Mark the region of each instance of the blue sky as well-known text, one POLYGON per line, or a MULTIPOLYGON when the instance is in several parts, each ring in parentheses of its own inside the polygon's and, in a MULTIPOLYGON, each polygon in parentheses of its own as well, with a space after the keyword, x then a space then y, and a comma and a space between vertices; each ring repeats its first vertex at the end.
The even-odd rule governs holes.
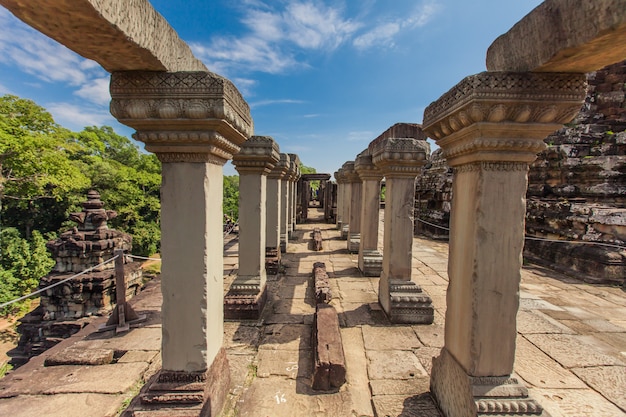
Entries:
MULTIPOLYGON (((255 125, 255 134, 272 136, 279 144, 281 152, 298 153, 303 163, 322 172, 332 172, 366 148, 369 142, 395 122, 421 123, 424 108, 466 76, 484 71, 486 50, 492 41, 539 4, 540 0, 272 0, 192 0, 188 1, 152 0, 152 4, 169 22, 209 69, 231 79, 240 90, 250 105, 255 125)), ((117 123, 108 111, 108 75, 97 63, 84 59, 25 25, 0 5, 0 94, 8 93, 32 99, 49 110, 59 124, 76 131, 90 125, 110 125, 119 133, 130 137, 134 131, 117 123)), ((224 173, 233 174, 235 170, 228 163, 224 173)))

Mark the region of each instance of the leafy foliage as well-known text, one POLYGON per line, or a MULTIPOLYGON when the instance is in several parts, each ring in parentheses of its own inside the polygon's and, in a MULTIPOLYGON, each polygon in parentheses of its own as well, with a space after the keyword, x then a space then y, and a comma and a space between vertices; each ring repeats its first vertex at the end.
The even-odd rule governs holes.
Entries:
POLYGON ((228 217, 233 222, 237 221, 239 216, 238 212, 239 188, 239 176, 235 175, 229 176, 224 175, 223 196, 223 211, 224 215, 228 217))

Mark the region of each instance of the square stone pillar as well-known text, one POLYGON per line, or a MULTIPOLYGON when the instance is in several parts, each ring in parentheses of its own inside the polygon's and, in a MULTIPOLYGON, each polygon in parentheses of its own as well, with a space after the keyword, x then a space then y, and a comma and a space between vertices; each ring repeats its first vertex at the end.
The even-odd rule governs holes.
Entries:
POLYGON ((347 248, 350 253, 358 253, 360 244, 361 211, 362 195, 362 185, 361 180, 358 174, 355 170, 355 162, 349 162, 344 164, 346 177, 350 184, 350 194, 349 199, 350 203, 349 220, 347 243, 347 248))
POLYGON ((296 229, 297 207, 297 188, 296 184, 300 176, 300 160, 297 154, 288 154, 290 158, 291 164, 289 183, 289 201, 288 234, 288 238, 291 238, 293 233, 296 229))
POLYGON ((382 179, 382 174, 378 168, 372 163, 372 157, 367 150, 358 156, 355 162, 355 169, 362 181, 361 218, 361 232, 359 249, 358 266, 364 276, 380 276, 382 269, 382 254, 378 249, 379 212, 380 208, 380 183, 382 179))
POLYGON ((433 322, 434 311, 430 297, 422 292, 421 288, 411 280, 412 270, 412 253, 415 188, 416 175, 419 175, 429 153, 429 146, 423 133, 419 129, 420 138, 391 138, 382 136, 370 143, 369 150, 374 164, 380 169, 386 180, 386 200, 384 216, 383 268, 379 284, 379 301, 392 323, 408 323, 429 324, 433 322))
POLYGON ((267 176, 278 162, 280 157, 278 146, 271 137, 263 136, 253 136, 242 145, 240 152, 234 155, 233 163, 239 174, 239 265, 237 278, 233 281, 224 300, 224 314, 227 319, 258 319, 264 307, 266 296, 266 272, 265 268, 266 236, 267 176))
POLYGON ((348 161, 343 164, 341 168, 344 180, 343 201, 343 213, 342 217, 343 219, 340 238, 348 241, 350 223, 351 198, 352 194, 352 183, 349 179, 349 175, 348 173, 354 170, 354 161, 348 161))
POLYGON ((277 274, 280 266, 281 242, 281 223, 286 220, 282 206, 286 202, 282 194, 283 190, 283 183, 287 183, 287 179, 290 167, 290 160, 287 154, 281 153, 279 160, 267 177, 267 206, 266 241, 265 268, 267 274, 277 274))
POLYGON ((222 407, 229 383, 229 369, 223 344, 223 258, 222 201, 223 179, 222 166, 252 133, 252 121, 247 104, 231 82, 224 78, 208 72, 113 72, 111 79, 111 113, 122 123, 136 129, 134 138, 145 143, 145 150, 156 153, 162 164, 161 213, 162 295, 162 368, 136 406, 146 415, 191 416, 217 415, 222 407))
POLYGON ((482 415, 488 411, 502 415, 519 415, 514 410, 527 410, 529 414, 542 414, 541 406, 528 397, 526 389, 511 377, 515 358, 516 316, 518 310, 520 273, 524 240, 525 201, 528 166, 545 147, 543 139, 576 116, 585 97, 585 75, 573 74, 486 72, 466 78, 426 109, 424 117, 424 129, 441 147, 449 165, 454 169, 448 269, 449 279, 445 328, 445 345, 439 357, 434 359, 431 380, 431 389, 445 415, 449 417, 482 415))
POLYGON ((344 200, 343 202, 344 181, 343 172, 341 168, 334 173, 334 177, 337 183, 337 196, 336 219, 336 225, 338 230, 341 230, 343 221, 344 221, 343 216, 343 208, 344 200))

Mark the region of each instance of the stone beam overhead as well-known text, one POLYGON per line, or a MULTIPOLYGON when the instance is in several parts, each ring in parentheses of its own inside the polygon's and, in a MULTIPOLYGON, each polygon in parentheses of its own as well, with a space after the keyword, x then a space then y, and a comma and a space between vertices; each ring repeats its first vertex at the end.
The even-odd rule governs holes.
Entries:
POLYGON ((0 4, 7 8, 17 17, 34 28, 59 42, 84 57, 96 61, 109 72, 131 70, 158 71, 207 71, 206 66, 194 56, 188 45, 180 39, 175 31, 147 0, 14 0, 0 0, 0 4))
POLYGON ((525 71, 587 73, 626 59, 626 0, 595 0, 591 1, 569 0, 546 0, 516 24, 505 34, 496 39, 488 49, 486 62, 488 71, 525 71))
POLYGON ((146 144, 146 150, 175 159, 193 155, 195 159, 215 159, 225 163, 253 133, 253 123, 249 107, 237 89, 228 79, 209 72, 178 72, 127 71, 112 73, 110 89, 112 98, 110 107, 111 113, 121 122, 137 130, 134 138, 146 144))

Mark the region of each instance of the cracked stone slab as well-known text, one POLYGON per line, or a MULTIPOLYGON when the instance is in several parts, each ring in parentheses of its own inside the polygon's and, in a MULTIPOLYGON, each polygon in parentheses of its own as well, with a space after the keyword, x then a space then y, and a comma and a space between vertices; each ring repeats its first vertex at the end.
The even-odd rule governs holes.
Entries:
POLYGON ((441 352, 441 348, 435 347, 422 347, 413 351, 424 368, 429 375, 431 374, 432 370, 432 364, 433 358, 439 356, 441 352))
POLYGON ((620 408, 626 413, 626 367, 622 366, 604 366, 600 367, 576 368, 571 370, 593 388, 620 408))
POLYGON ((584 388, 587 386, 571 372, 560 365, 523 337, 519 336, 516 342, 516 350, 514 370, 525 381, 533 386, 540 388, 584 388))
POLYGON ((528 393, 548 411, 551 417, 617 417, 625 415, 622 411, 599 394, 594 391, 587 389, 531 389, 528 393))
POLYGON ((254 352, 258 346, 260 338, 260 328, 256 326, 248 326, 238 322, 224 322, 224 347, 231 353, 235 351, 240 351, 244 353, 254 352))
POLYGON ((566 368, 608 365, 626 365, 625 363, 612 356, 599 351, 599 346, 595 346, 588 344, 583 336, 558 334, 530 334, 525 336, 528 340, 544 352, 557 361, 566 368))
POLYGON ((428 375, 416 355, 411 351, 390 350, 380 351, 375 351, 371 350, 365 352, 369 361, 368 368, 368 373, 370 380, 390 379, 397 380, 404 380, 416 378, 422 378, 428 375))
POLYGON ((293 350, 259 350, 257 358, 258 358, 257 375, 262 378, 266 378, 272 376, 284 376, 292 379, 301 378, 307 378, 311 376, 312 362, 312 352, 304 350, 295 351, 293 350))
POLYGON ((444 346, 445 330, 443 326, 436 324, 425 326, 424 325, 418 326, 413 326, 413 329, 417 335, 422 344, 429 347, 433 347, 440 348, 444 346))

